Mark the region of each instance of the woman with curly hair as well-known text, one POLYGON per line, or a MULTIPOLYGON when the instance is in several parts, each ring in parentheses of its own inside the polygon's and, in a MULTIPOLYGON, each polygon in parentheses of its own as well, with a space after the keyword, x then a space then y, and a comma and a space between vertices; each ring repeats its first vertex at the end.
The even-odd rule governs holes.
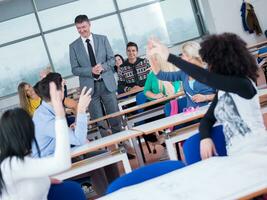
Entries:
POLYGON ((152 62, 152 68, 159 78, 166 80, 176 79, 171 72, 160 72, 157 62, 155 58, 155 54, 159 54, 162 58, 175 65, 195 79, 213 88, 217 89, 216 95, 200 124, 200 134, 201 136, 200 151, 202 159, 205 159, 217 154, 214 144, 211 138, 210 131, 216 120, 223 125, 223 129, 226 141, 227 154, 232 155, 239 154, 255 150, 261 147, 267 147, 267 137, 260 108, 258 93, 255 83, 257 76, 257 72, 258 68, 253 57, 248 51, 246 47, 246 43, 237 35, 228 33, 217 35, 212 35, 206 38, 201 44, 200 54, 204 62, 208 64, 209 71, 205 70, 174 55, 168 53, 168 49, 159 42, 155 40, 150 40, 148 44, 148 48, 147 52, 152 62))
POLYGON ((41 98, 36 94, 33 88, 30 84, 25 82, 21 82, 18 87, 18 91, 20 103, 21 108, 22 108, 32 117, 34 113, 34 112, 39 106, 41 102, 41 98))

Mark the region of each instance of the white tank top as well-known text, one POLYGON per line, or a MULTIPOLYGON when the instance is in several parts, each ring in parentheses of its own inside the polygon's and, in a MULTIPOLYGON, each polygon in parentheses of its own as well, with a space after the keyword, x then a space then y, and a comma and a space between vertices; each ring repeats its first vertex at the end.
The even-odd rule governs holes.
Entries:
MULTIPOLYGON (((246 99, 236 94, 223 91, 219 90, 218 93, 218 101, 214 111, 214 115, 219 123, 223 124, 223 129, 226 141, 226 146, 228 155, 234 155, 234 154, 246 152, 254 150, 259 147, 263 146, 267 146, 267 136, 260 107, 259 100, 258 92, 252 99, 246 99)), ((256 88, 253 82, 252 82, 255 88, 256 88)))

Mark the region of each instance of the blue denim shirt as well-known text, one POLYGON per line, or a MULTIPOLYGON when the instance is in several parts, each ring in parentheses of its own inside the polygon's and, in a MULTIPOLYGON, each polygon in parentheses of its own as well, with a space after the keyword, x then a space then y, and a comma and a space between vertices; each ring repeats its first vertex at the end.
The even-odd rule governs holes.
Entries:
MULTIPOLYGON (((34 113, 33 118, 34 123, 35 127, 35 136, 40 149, 41 157, 49 156, 50 155, 54 154, 55 148, 55 117, 56 117, 52 106, 44 101, 42 101, 41 105, 38 107, 34 113)), ((70 144, 73 145, 77 146, 85 144, 87 140, 87 118, 86 114, 78 114, 76 118, 76 125, 75 130, 69 128, 69 130, 70 144)), ((32 147, 32 154, 33 158, 38 156, 36 147, 34 144, 32 147)))
POLYGON ((192 96, 196 95, 197 94, 204 94, 202 95, 214 94, 215 92, 216 91, 212 88, 206 85, 201 83, 196 80, 195 81, 193 84, 193 90, 190 86, 189 81, 189 76, 185 73, 183 71, 171 72, 165 72, 161 71, 157 74, 157 78, 161 80, 170 81, 182 81, 183 88, 185 92, 187 99, 187 107, 191 107, 204 106, 208 104, 208 102, 203 102, 197 103, 193 101, 192 100, 192 96))

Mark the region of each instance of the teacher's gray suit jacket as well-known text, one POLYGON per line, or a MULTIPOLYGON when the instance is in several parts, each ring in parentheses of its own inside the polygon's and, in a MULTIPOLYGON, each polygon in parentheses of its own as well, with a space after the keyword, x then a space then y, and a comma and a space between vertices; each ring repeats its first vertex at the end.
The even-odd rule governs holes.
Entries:
MULTIPOLYGON (((94 84, 94 80, 92 74, 92 68, 90 60, 88 55, 86 51, 81 38, 79 38, 69 45, 69 49, 70 57, 70 61, 72 69, 72 73, 76 76, 79 76, 80 88, 82 88, 85 86, 88 88, 92 88, 92 93, 93 95, 94 84)), ((111 92, 113 92, 117 90, 115 79, 113 73, 113 68, 115 64, 115 60, 114 57, 113 52, 106 36, 101 35, 93 34, 94 46, 96 62, 102 64, 104 70, 101 75, 105 84, 106 88, 111 92)))

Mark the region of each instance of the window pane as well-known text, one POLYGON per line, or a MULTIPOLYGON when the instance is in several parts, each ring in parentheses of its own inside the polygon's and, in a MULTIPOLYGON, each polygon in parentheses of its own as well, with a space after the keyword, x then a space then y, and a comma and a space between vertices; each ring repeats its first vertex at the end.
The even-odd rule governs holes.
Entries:
POLYGON ((62 26, 67 25, 74 23, 74 20, 76 16, 81 14, 85 14, 90 18, 102 15, 107 13, 114 12, 115 8, 113 2, 113 0, 79 0, 81 1, 77 1, 59 6, 41 11, 39 13, 40 20, 44 31, 48 30, 62 26))
POLYGON ((170 45, 184 41, 199 36, 199 34, 196 23, 191 6, 190 1, 186 0, 167 0, 161 3, 157 3, 140 8, 125 12, 121 14, 123 19, 124 27, 128 37, 128 40, 135 42, 140 46, 139 54, 144 54, 144 48, 147 42, 147 39, 151 36, 156 36, 166 44, 170 45))
MULTIPOLYGON (((69 59, 69 44, 79 37, 79 35, 74 25, 73 27, 62 30, 47 34, 45 36, 48 46, 56 71, 60 73, 64 76, 72 75, 71 70, 69 59)), ((124 53, 125 45, 119 23, 116 15, 104 18, 91 22, 92 26, 91 27, 92 32, 98 34, 102 34, 107 36, 111 45, 113 49, 114 53, 124 53), (112 24, 112 26, 108 25, 112 24)))
POLYGON ((37 22, 34 14, 31 14, 16 18, 6 21, 0 23, 0 31, 1 35, 0 40, 0 44, 1 44, 12 41, 18 39, 35 34, 39 33, 39 30, 37 22))
POLYGON ((55 69, 55 71, 61 73, 63 77, 67 76, 72 75, 71 70, 69 58, 69 44, 79 37, 75 27, 74 26, 69 28, 54 32, 45 35, 45 36, 50 53, 55 69))
POLYGON ((17 87, 20 82, 23 81, 29 82, 31 84, 35 84, 39 79, 39 74, 40 70, 49 64, 46 52, 42 41, 40 37, 30 39, 22 42, 0 48, 0 78, 1 82, 0 87, 0 97, 15 93, 17 92, 17 87))
POLYGON ((98 34, 106 35, 107 36, 111 46, 114 54, 120 54, 124 56, 125 54, 125 49, 126 45, 124 40, 123 35, 120 24, 119 23, 117 15, 113 15, 113 16, 103 18, 92 22, 92 32, 98 34), (112 23, 112 27, 111 25, 112 23))
POLYGON ((130 7, 131 7, 145 3, 150 2, 155 0, 126 0, 128 1, 122 0, 117 0, 118 5, 119 9, 124 9, 130 7))

